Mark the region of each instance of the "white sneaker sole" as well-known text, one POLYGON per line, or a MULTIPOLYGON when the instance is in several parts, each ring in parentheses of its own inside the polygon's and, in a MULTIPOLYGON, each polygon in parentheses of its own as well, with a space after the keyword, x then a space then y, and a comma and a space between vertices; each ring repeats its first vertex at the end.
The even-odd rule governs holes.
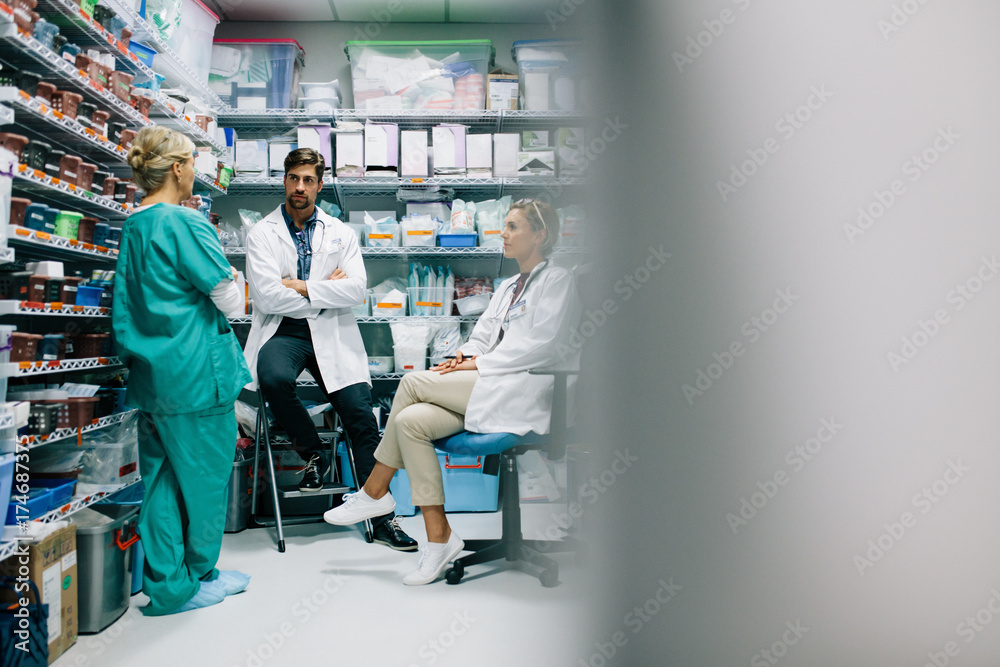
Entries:
POLYGON ((404 578, 403 583, 410 586, 421 585, 425 585, 436 581, 452 561, 456 559, 459 554, 464 550, 464 541, 460 539, 458 544, 454 550, 452 550, 434 575, 430 579, 408 580, 404 578))
POLYGON ((353 525, 366 520, 386 515, 395 510, 396 504, 393 499, 390 504, 372 508, 368 512, 360 513, 353 513, 348 517, 341 516, 337 511, 340 507, 334 508, 325 512, 323 516, 324 521, 332 525, 343 526, 353 525))

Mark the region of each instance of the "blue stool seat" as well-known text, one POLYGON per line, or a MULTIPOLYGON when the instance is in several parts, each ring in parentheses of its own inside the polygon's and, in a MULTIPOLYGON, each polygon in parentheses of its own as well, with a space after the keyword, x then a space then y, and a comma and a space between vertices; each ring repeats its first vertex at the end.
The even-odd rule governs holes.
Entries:
POLYGON ((547 443, 548 436, 540 436, 532 432, 521 436, 511 433, 475 433, 468 431, 460 432, 434 441, 434 447, 450 454, 483 455, 482 456, 498 454, 517 446, 528 444, 541 447, 547 443))

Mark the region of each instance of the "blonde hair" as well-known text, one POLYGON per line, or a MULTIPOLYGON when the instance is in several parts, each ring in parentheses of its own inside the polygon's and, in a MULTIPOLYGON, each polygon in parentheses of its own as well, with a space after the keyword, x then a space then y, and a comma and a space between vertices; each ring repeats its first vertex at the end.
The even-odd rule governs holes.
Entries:
POLYGON ((534 232, 545 231, 547 236, 539 249, 543 257, 549 257, 559 239, 560 219, 556 210, 548 203, 532 199, 522 199, 511 204, 511 210, 519 210, 523 212, 528 223, 534 232))
POLYGON ((132 169, 135 181, 148 195, 160 189, 167 180, 175 163, 183 162, 193 157, 195 146, 191 140, 179 132, 160 126, 151 126, 140 129, 128 153, 128 162, 132 169))

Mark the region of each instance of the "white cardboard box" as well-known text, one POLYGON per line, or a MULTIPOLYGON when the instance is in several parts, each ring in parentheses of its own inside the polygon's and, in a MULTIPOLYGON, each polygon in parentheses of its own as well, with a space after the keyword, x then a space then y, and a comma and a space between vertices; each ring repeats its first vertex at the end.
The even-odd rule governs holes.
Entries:
POLYGON ((467 126, 452 124, 442 124, 432 128, 434 164, 434 175, 464 175, 466 171, 466 144, 467 126))
POLYGON ((405 177, 427 177, 429 173, 428 148, 428 134, 426 130, 403 130, 401 134, 401 143, 400 176, 405 177))
POLYGON ((269 167, 271 175, 284 175, 284 160, 291 151, 296 150, 299 145, 292 141, 280 140, 282 141, 273 141, 269 142, 268 150, 269 156, 269 167))
POLYGON ((516 133, 507 134, 493 134, 493 178, 518 177, 518 154, 520 149, 521 135, 516 133))
POLYGON ((246 140, 236 139, 235 144, 235 170, 241 174, 245 173, 260 174, 268 170, 268 148, 266 140, 246 140))
POLYGON ((399 129, 397 124, 366 123, 364 135, 364 149, 365 177, 397 177, 399 164, 399 129))
POLYGON ((522 151, 518 152, 518 174, 522 176, 529 175, 554 176, 556 172, 555 150, 547 150, 537 151, 522 151))
POLYGON ((330 134, 332 128, 328 125, 300 125, 297 129, 298 148, 311 148, 320 152, 324 159, 325 163, 325 169, 330 169, 333 163, 331 140, 330 134))
POLYGON ((491 134, 467 134, 466 139, 466 155, 467 173, 468 177, 485 178, 491 178, 493 173, 493 142, 491 134))
POLYGON ((364 176, 364 135, 362 131, 356 132, 336 132, 336 149, 335 176, 344 178, 364 176))

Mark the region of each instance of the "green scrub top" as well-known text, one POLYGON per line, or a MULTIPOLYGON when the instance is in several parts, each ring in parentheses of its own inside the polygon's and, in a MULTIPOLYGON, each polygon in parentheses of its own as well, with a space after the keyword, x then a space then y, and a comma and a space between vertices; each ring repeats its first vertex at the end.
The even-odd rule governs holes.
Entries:
POLYGON ((125 403, 146 412, 162 414, 184 414, 233 403, 244 385, 252 380, 241 349, 226 319, 208 296, 214 287, 232 275, 214 227, 200 213, 181 206, 159 203, 132 214, 123 225, 116 271, 111 323, 119 355, 130 370, 125 403))

